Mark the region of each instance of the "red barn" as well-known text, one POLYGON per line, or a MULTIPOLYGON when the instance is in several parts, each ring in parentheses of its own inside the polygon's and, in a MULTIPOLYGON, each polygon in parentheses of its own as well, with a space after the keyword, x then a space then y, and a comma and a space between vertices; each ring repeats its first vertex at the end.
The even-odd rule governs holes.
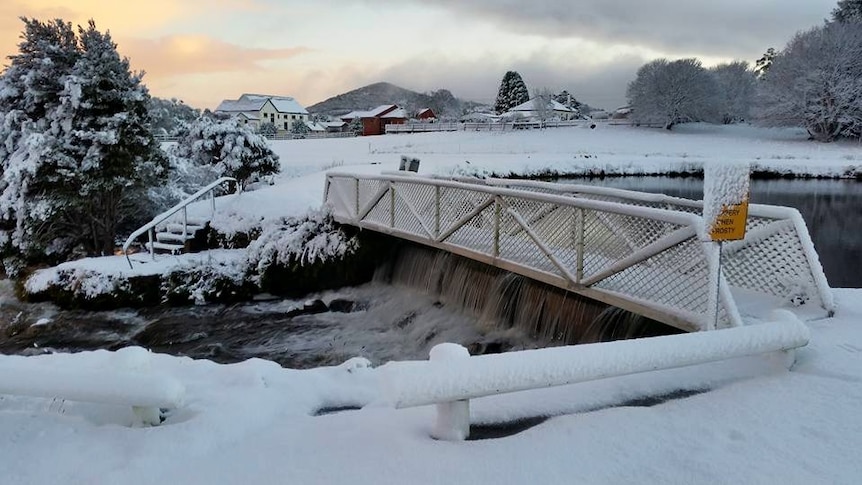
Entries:
POLYGON ((355 111, 341 117, 342 120, 348 123, 357 118, 361 119, 362 125, 362 136, 385 134, 385 125, 392 124, 402 124, 406 122, 406 112, 401 108, 396 105, 381 105, 374 109, 367 111, 355 111))
POLYGON ((416 119, 421 120, 428 121, 435 120, 436 116, 434 112, 429 108, 425 108, 417 112, 416 119))

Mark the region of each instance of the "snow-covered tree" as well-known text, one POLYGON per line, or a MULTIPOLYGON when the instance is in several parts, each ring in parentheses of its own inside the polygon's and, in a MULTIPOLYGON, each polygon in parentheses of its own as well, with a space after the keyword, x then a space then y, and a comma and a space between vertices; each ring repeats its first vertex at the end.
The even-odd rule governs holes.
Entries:
POLYGON ((775 57, 777 53, 774 48, 770 47, 756 62, 754 70, 757 79, 763 79, 769 70, 775 57))
POLYGON ((553 99, 561 104, 570 108, 574 110, 578 111, 581 105, 581 103, 572 95, 566 90, 564 90, 559 93, 554 95, 553 99))
POLYGON ((170 156, 180 158, 171 163, 175 166, 186 163, 198 166, 213 166, 217 176, 228 176, 236 178, 243 186, 264 176, 276 173, 280 170, 279 158, 271 149, 265 137, 255 133, 246 125, 240 124, 235 118, 217 119, 205 114, 200 117, 190 126, 189 133, 171 149, 170 156))
POLYGON ((551 119, 554 113, 552 101, 553 101, 553 94, 549 88, 538 88, 534 90, 533 99, 533 111, 540 122, 543 129, 544 127, 544 123, 550 119, 551 119))
POLYGON ((363 124, 361 118, 357 117, 352 119, 348 125, 348 130, 353 133, 362 135, 363 131, 363 124))
POLYGON ((862 22, 862 0, 839 0, 836 8, 832 12, 832 19, 836 22, 862 22))
POLYGON ((15 271, 16 263, 43 260, 61 260, 76 248, 89 254, 101 254, 113 251, 116 227, 123 214, 122 208, 134 191, 161 173, 163 160, 150 132, 147 108, 149 96, 139 76, 130 73, 128 61, 120 58, 109 35, 98 32, 92 22, 76 34, 70 24, 57 20, 51 22, 23 19, 25 27, 18 53, 10 57, 11 62, 0 78, 0 171, 0 241, 4 253, 17 261, 4 260, 7 271, 15 271))
POLYGON ((294 135, 304 136, 308 134, 310 130, 307 124, 302 120, 295 120, 290 126, 290 133, 294 135))
POLYGON ((150 117, 152 121, 152 129, 154 134, 161 136, 168 136, 173 137, 183 135, 188 128, 188 125, 200 116, 200 110, 193 108, 174 98, 169 100, 155 97, 151 97, 148 108, 150 117))
POLYGON ((520 74, 514 71, 507 71, 501 82, 495 104, 495 110, 497 114, 501 114, 516 106, 526 102, 530 99, 528 90, 520 74))
POLYGON ((862 23, 852 22, 834 22, 797 34, 775 59, 767 77, 758 86, 758 118, 768 125, 785 126, 799 126, 807 128, 812 138, 821 141, 830 141, 840 137, 858 137, 862 131, 862 23))
POLYGON ((717 91, 716 82, 707 70, 703 68, 699 60, 691 58, 674 61, 659 59, 646 64, 639 69, 635 80, 630 83, 627 90, 627 97, 632 108, 634 121, 642 123, 660 123, 668 130, 678 123, 697 121, 714 121, 717 117, 717 91))
POLYGON ((149 115, 150 96, 141 81, 142 74, 131 72, 128 58, 121 58, 109 33, 102 33, 97 30, 94 21, 90 21, 87 28, 79 27, 79 40, 81 55, 74 67, 63 92, 61 112, 72 113, 70 136, 66 145, 73 165, 57 167, 54 173, 48 172, 44 176, 66 189, 61 192, 65 200, 63 210, 72 222, 84 228, 85 244, 89 252, 97 254, 113 254, 117 226, 125 213, 122 209, 132 194, 137 194, 163 176, 166 169, 166 163, 153 138, 149 115))
POLYGON ((740 122, 748 119, 755 95, 756 80, 754 72, 750 70, 748 64, 742 61, 736 61, 731 63, 719 65, 709 70, 714 76, 718 89, 718 104, 719 116, 723 124, 740 122))

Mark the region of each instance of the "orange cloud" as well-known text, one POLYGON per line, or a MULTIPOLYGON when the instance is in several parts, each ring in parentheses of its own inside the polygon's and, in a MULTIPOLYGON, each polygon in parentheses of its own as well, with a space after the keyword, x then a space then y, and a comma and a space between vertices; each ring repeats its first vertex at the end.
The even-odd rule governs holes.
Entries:
POLYGON ((129 57, 133 69, 146 71, 147 79, 181 75, 219 72, 252 71, 261 70, 261 61, 284 61, 310 50, 304 47, 295 47, 271 49, 246 47, 228 43, 203 35, 175 35, 156 39, 148 39, 132 38, 118 41, 118 50, 124 55, 129 57))
POLYGON ((17 18, 23 16, 46 20, 60 18, 75 25, 85 25, 89 19, 95 20, 98 28, 103 31, 109 30, 115 39, 148 36, 188 20, 204 16, 211 17, 219 16, 228 17, 238 12, 251 12, 260 11, 267 8, 256 0, 149 0, 145 1, 111 0, 76 0, 72 2, 60 0, 1 0, 0 5, 0 56, 5 57, 16 52, 18 39, 24 25, 17 18))

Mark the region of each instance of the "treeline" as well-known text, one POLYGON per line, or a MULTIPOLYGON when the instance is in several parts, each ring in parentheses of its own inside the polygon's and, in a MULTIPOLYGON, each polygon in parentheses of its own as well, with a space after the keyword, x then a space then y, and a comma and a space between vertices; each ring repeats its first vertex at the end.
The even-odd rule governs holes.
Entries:
POLYGON ((840 138, 859 138, 862 134, 862 0, 841 0, 825 24, 796 34, 780 52, 770 48, 751 70, 746 62, 735 62, 707 69, 696 59, 667 60, 659 59, 648 63, 639 69, 635 80, 629 84, 627 94, 634 121, 638 123, 659 123, 668 129, 679 123, 694 121, 729 123, 751 120, 768 126, 796 126, 806 128, 813 140, 830 141, 840 138))
POLYGON ((0 254, 3 270, 12 277, 31 265, 64 261, 76 256, 113 254, 119 234, 127 234, 204 183, 222 175, 234 176, 246 184, 278 170, 278 158, 270 150, 264 139, 236 122, 197 112, 177 101, 153 100, 142 81, 143 73, 132 72, 128 60, 119 55, 109 33, 100 32, 92 21, 76 29, 60 19, 47 22, 23 18, 24 27, 17 53, 9 57, 9 65, 0 75, 0 254), (155 132, 183 136, 182 141, 163 150, 153 137, 155 132))

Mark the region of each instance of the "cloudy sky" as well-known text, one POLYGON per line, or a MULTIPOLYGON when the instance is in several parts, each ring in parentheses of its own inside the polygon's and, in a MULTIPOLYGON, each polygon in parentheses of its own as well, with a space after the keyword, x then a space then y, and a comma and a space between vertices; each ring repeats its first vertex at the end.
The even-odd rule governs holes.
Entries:
POLYGON ((770 45, 780 49, 796 31, 812 27, 828 17, 837 0, 143 0, 1 0, 0 5, 0 56, 15 53, 21 26, 19 15, 48 19, 57 17, 79 24, 92 17, 101 30, 110 30, 122 54, 130 57, 134 69, 146 71, 145 82, 155 96, 179 98, 198 108, 213 108, 222 99, 253 92, 293 96, 307 106, 337 94, 380 80, 418 91, 448 88, 458 97, 491 103, 505 71, 518 70, 530 88, 566 89, 593 106, 612 108, 625 103, 625 87, 641 64, 658 57, 698 57, 708 65, 736 59, 754 62, 770 45))

